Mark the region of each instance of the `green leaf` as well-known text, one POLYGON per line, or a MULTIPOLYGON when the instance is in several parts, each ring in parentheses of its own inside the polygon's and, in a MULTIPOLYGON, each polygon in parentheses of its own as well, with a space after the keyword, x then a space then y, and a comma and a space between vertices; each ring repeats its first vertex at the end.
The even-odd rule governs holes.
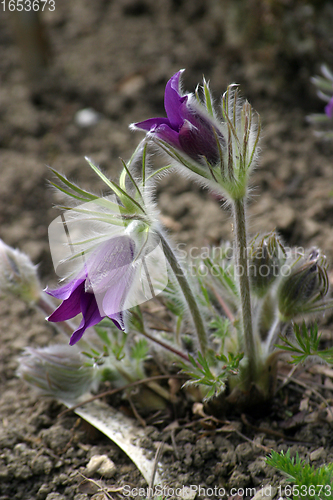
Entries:
POLYGON ((140 361, 146 358, 147 354, 148 354, 149 348, 148 342, 144 339, 139 339, 134 345, 132 348, 131 353, 132 358, 138 361, 140 361))
POLYGON ((293 353, 291 363, 298 364, 305 361, 309 356, 317 356, 319 357, 328 363, 333 363, 333 348, 323 350, 319 350, 319 347, 321 336, 318 332, 318 327, 316 323, 308 329, 304 321, 302 324, 303 325, 293 324, 293 329, 295 337, 294 342, 286 337, 280 336, 279 337, 283 342, 283 344, 277 344, 276 347, 287 352, 293 353))
MULTIPOLYGON (((301 460, 298 454, 292 458, 290 456, 290 450, 288 449, 285 455, 283 451, 279 453, 273 450, 272 449, 271 455, 266 458, 266 463, 280 471, 286 476, 288 481, 291 482, 300 487, 299 490, 302 499, 307 500, 332 500, 333 486, 333 465, 332 463, 324 465, 316 469, 311 465, 307 464, 305 460, 301 460)), ((299 498, 299 495, 294 495, 295 500, 299 498)))
POLYGON ((49 181, 49 184, 56 188, 56 189, 73 198, 77 200, 86 202, 87 201, 91 201, 87 198, 84 198, 76 195, 67 190, 55 183, 51 181, 49 181))
POLYGON ((204 79, 204 91, 206 108, 208 112, 211 116, 214 116, 214 113, 212 103, 211 96, 210 92, 209 87, 206 81, 204 79))
POLYGON ((142 195, 140 190, 130 171, 128 167, 123 159, 121 159, 121 160, 123 164, 124 169, 129 177, 132 183, 141 199, 142 199, 142 195))
POLYGON ((221 265, 211 259, 212 258, 206 257, 208 258, 203 259, 203 263, 210 269, 214 268, 214 278, 218 280, 222 285, 233 297, 238 298, 238 290, 237 285, 231 272, 233 268, 230 266, 225 268, 221 265))
MULTIPOLYGON (((89 192, 80 188, 70 181, 64 176, 55 170, 51 168, 50 170, 58 177, 61 182, 74 192, 74 193, 51 181, 50 180, 50 184, 65 194, 71 197, 80 201, 89 202, 93 202, 100 206, 104 207, 112 211, 116 214, 123 213, 121 214, 126 214, 124 207, 106 198, 96 196, 89 192)), ((67 210, 73 209, 73 207, 66 207, 67 210)))
POLYGON ((193 369, 189 368, 188 366, 183 364, 183 373, 187 374, 190 378, 183 386, 194 385, 201 385, 209 388, 203 400, 206 401, 221 394, 225 388, 225 382, 230 374, 237 374, 239 363, 243 356, 243 354, 239 354, 235 356, 229 352, 228 357, 221 355, 222 356, 215 355, 214 358, 219 361, 223 361, 225 365, 219 368, 221 370, 216 377, 211 370, 208 360, 208 355, 206 359, 199 351, 197 359, 189 354, 188 357, 193 369))
MULTIPOLYGON (((53 168, 49 169, 61 180, 61 182, 78 194, 85 200, 89 201, 96 200, 98 197, 80 188, 71 182, 65 177, 54 169, 53 168)), ((62 189, 60 187, 55 184, 54 184, 58 189, 62 189)), ((67 192, 65 193, 70 195, 68 196, 73 196, 67 192)))
POLYGON ((140 212, 145 213, 144 209, 140 205, 136 200, 135 200, 127 193, 115 183, 107 178, 102 172, 99 168, 92 163, 89 158, 85 157, 86 160, 90 166, 94 171, 103 181, 119 198, 126 207, 131 210, 136 206, 140 211, 140 212))
POLYGON ((155 171, 147 177, 146 182, 147 182, 152 178, 157 175, 173 167, 171 166, 173 165, 169 165, 162 167, 155 171))
POLYGON ((97 327, 97 324, 94 328, 97 334, 102 341, 105 346, 110 346, 111 344, 108 333, 106 329, 100 326, 100 323, 97 327))
POLYGON ((156 142, 161 148, 163 150, 170 156, 177 161, 198 175, 205 178, 209 179, 209 174, 208 176, 207 171, 202 168, 198 166, 198 164, 191 163, 178 153, 175 148, 172 148, 169 144, 164 141, 160 139, 157 139, 156 142))

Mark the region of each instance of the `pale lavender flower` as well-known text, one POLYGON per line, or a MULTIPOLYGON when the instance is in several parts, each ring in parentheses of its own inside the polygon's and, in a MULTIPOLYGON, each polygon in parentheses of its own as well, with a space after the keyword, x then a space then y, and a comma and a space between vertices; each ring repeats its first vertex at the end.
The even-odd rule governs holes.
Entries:
POLYGON ((55 322, 65 321, 81 313, 83 317, 79 326, 73 333, 70 339, 70 346, 79 341, 87 328, 96 325, 107 315, 119 329, 125 330, 123 306, 132 284, 135 271, 133 265, 135 246, 134 240, 125 234, 111 239, 101 244, 87 257, 83 267, 76 277, 61 287, 55 290, 46 289, 47 293, 58 299, 63 300, 62 304, 49 316, 48 321, 55 322))

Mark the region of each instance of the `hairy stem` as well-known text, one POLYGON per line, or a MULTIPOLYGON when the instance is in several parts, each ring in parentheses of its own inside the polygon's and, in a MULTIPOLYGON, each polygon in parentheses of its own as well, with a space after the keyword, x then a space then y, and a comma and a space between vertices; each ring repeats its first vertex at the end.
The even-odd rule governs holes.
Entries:
MULTIPOLYGON (((147 338, 152 341, 158 344, 164 348, 175 354, 180 357, 184 360, 189 363, 190 361, 187 355, 170 345, 155 337, 149 333, 144 329, 140 329, 140 333, 147 338)), ((135 316, 139 316, 134 312, 132 310, 132 315, 135 316)))
POLYGON ((241 320, 244 339, 244 344, 245 354, 248 360, 248 384, 250 385, 255 379, 257 362, 256 349, 253 333, 249 275, 248 268, 247 243, 246 217, 245 214, 245 199, 233 201, 235 239, 236 269, 239 287, 241 306, 241 320))
POLYGON ((189 363, 190 361, 188 356, 177 349, 158 339, 148 333, 149 332, 143 331, 145 332, 141 332, 145 337, 158 344, 164 348, 175 354, 180 357, 185 361, 189 363))
POLYGON ((270 348, 272 344, 275 340, 275 338, 279 330, 278 329, 280 325, 280 320, 277 314, 276 317, 268 333, 267 337, 265 341, 265 353, 267 356, 270 351, 270 348))
POLYGON ((195 328, 201 352, 204 356, 207 349, 207 338, 201 314, 197 303, 184 272, 177 259, 173 251, 166 240, 163 235, 159 232, 159 236, 161 240, 164 252, 170 266, 176 278, 186 300, 195 328))

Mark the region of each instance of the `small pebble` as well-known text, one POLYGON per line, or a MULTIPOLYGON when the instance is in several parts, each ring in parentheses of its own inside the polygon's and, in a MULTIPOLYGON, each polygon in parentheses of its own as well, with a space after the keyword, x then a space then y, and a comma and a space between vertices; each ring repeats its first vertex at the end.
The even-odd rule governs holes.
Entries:
POLYGON ((77 125, 82 128, 90 127, 91 126, 95 125, 99 122, 101 118, 100 114, 93 109, 91 108, 84 108, 86 109, 79 110, 75 115, 74 120, 77 125))
POLYGON ((251 500, 272 500, 275 496, 277 491, 277 487, 265 486, 259 490, 251 500))
POLYGON ((196 490, 187 486, 185 486, 182 491, 182 496, 183 500, 194 500, 197 494, 196 490))
POLYGON ((94 455, 90 460, 86 468, 86 474, 89 476, 97 473, 106 478, 112 477, 116 471, 116 467, 113 461, 106 455, 94 455))
POLYGON ((47 495, 46 500, 66 500, 64 496, 60 494, 55 492, 52 492, 47 495))
POLYGON ((321 447, 315 450, 310 453, 310 461, 315 461, 321 459, 325 459, 326 457, 326 452, 324 448, 325 447, 321 447))

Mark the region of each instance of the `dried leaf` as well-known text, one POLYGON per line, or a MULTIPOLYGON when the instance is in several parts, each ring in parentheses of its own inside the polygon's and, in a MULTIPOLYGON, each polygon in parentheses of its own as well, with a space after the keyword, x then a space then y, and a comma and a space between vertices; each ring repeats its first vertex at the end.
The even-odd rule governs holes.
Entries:
MULTIPOLYGON (((144 429, 138 426, 136 422, 113 408, 97 400, 80 407, 76 408, 74 412, 104 434, 123 450, 140 471, 149 485, 153 474, 155 465, 153 460, 148 459, 144 454, 142 449, 139 444, 140 439, 145 437, 144 429)), ((64 400, 59 401, 69 408, 73 407, 73 402, 69 402, 64 400)), ((155 477, 155 484, 161 484, 161 479, 157 471, 155 477)))
POLYGON ((326 365, 319 365, 319 364, 311 367, 311 372, 317 374, 322 374, 328 377, 333 379, 333 369, 326 365))
POLYGON ((300 412, 308 410, 309 406, 309 397, 306 397, 302 399, 300 403, 299 408, 300 412))

